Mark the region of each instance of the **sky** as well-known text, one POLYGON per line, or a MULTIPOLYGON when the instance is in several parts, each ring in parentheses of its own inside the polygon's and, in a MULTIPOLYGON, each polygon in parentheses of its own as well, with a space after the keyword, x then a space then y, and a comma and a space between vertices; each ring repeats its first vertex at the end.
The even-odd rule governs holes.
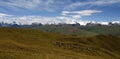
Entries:
POLYGON ((40 23, 44 24, 49 23, 49 24, 54 23, 66 23, 71 24, 77 22, 83 25, 89 22, 99 22, 105 24, 108 22, 120 22, 120 0, 0 0, 0 22, 5 22, 10 23, 14 22, 24 24, 30 24, 35 22, 36 23, 40 23))

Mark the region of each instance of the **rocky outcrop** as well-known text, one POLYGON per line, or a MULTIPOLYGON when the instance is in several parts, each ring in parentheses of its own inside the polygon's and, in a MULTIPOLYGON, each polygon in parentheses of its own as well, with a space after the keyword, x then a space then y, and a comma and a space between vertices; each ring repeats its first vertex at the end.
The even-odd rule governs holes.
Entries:
POLYGON ((97 48, 89 47, 83 45, 72 43, 66 43, 58 41, 54 43, 56 44, 55 45, 60 48, 67 49, 77 52, 82 52, 86 54, 95 55, 99 55, 97 51, 98 49, 97 48))

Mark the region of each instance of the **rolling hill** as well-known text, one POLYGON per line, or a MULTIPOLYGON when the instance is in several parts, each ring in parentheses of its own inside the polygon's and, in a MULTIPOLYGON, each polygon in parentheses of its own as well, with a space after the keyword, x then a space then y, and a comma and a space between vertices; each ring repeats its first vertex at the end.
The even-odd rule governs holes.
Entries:
POLYGON ((79 27, 82 29, 87 31, 96 33, 101 34, 111 34, 117 36, 119 36, 120 38, 120 26, 86 26, 84 27, 79 27))
POLYGON ((72 35, 83 36, 88 36, 86 37, 97 35, 103 35, 101 34, 105 35, 103 34, 109 34, 114 35, 120 37, 120 26, 75 26, 69 25, 65 24, 67 25, 46 25, 34 28, 37 29, 39 29, 44 31, 47 32, 52 32, 65 34, 70 35, 68 34, 72 35))
POLYGON ((55 33, 42 31, 41 30, 33 29, 26 29, 18 28, 20 29, 14 28, 6 28, 2 27, 4 28, 0 28, 0 59, 120 59, 120 40, 117 36, 105 34, 106 35, 96 35, 89 37, 84 37, 69 35, 55 33))

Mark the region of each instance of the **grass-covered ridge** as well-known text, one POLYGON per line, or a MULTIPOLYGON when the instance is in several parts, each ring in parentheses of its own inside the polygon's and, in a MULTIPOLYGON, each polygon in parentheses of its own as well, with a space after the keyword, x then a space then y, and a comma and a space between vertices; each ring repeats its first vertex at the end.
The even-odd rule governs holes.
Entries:
POLYGON ((112 35, 98 35, 90 37, 83 37, 67 35, 59 34, 57 33, 45 32, 38 30, 29 29, 25 29, 19 28, 20 29, 12 28, 0 28, 0 59, 120 59, 120 43, 120 38, 117 37, 112 35))
MULTIPOLYGON (((74 35, 83 36, 90 36, 99 35, 104 34, 102 35, 107 34, 111 34, 112 35, 119 36, 120 38, 120 26, 79 26, 65 25, 45 25, 43 26, 37 27, 34 29, 38 29, 48 32, 52 32, 66 34, 74 35)), ((33 28, 34 28, 34 27, 33 26, 33 28)))

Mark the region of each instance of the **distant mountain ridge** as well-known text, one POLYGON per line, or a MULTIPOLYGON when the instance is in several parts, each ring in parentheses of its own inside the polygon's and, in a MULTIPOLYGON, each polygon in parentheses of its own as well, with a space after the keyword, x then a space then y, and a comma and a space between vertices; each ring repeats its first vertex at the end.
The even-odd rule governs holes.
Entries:
POLYGON ((112 23, 111 21, 108 25, 104 25, 97 23, 88 23, 84 26, 79 24, 79 23, 76 22, 75 24, 48 24, 44 25, 40 23, 33 23, 30 25, 20 25, 15 23, 17 22, 12 23, 14 24, 2 23, 0 23, 0 27, 5 27, 20 28, 28 28, 41 30, 45 32, 51 32, 60 33, 77 36, 92 36, 102 34, 109 34, 113 35, 118 36, 120 37, 120 24, 116 22, 117 23, 112 23))

